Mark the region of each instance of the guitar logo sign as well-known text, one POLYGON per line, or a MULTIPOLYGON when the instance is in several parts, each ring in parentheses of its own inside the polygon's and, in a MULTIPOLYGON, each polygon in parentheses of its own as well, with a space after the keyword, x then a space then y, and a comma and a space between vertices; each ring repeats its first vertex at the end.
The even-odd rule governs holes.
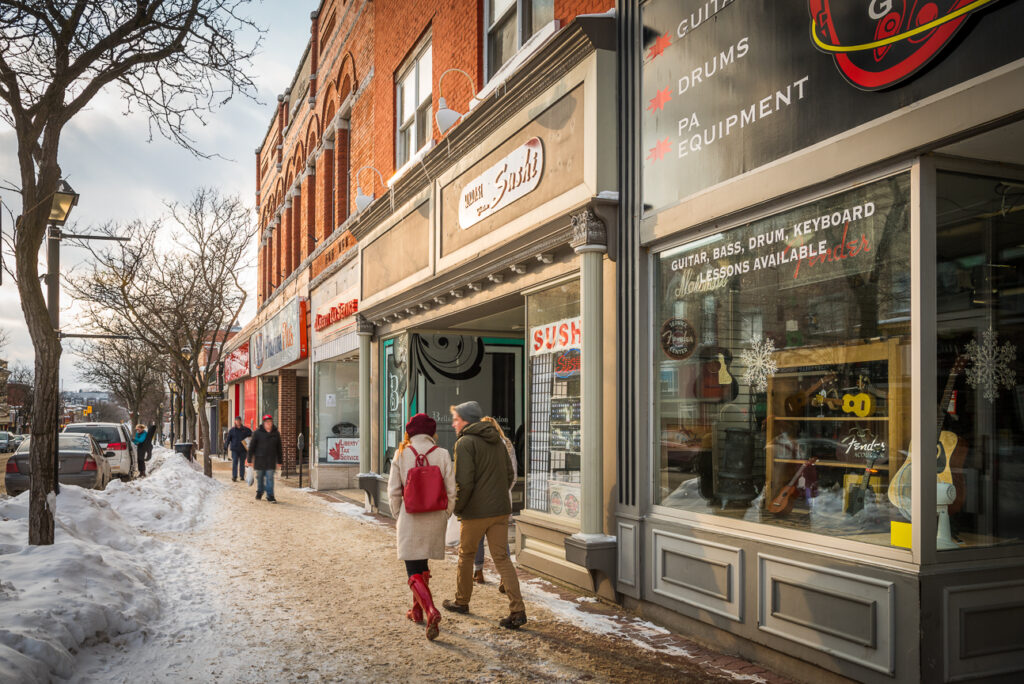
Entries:
POLYGON ((839 71, 855 87, 870 91, 879 90, 903 81, 924 67, 945 48, 973 13, 994 4, 1000 0, 808 0, 811 19, 811 38, 816 48, 832 56, 839 71))

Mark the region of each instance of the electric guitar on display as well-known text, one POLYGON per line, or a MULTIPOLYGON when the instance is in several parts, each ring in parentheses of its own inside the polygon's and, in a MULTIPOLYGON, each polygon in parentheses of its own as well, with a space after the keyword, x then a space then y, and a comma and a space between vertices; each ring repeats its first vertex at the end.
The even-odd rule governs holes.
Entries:
POLYGON ((807 468, 813 466, 819 458, 816 457, 810 457, 800 467, 786 486, 783 487, 767 506, 768 511, 774 514, 784 515, 789 513, 794 506, 798 488, 797 484, 804 475, 807 468))
POLYGON ((852 516, 864 509, 866 497, 868 493, 870 485, 870 479, 872 475, 879 472, 872 466, 884 456, 880 453, 874 452, 867 456, 867 464, 863 476, 861 486, 852 488, 849 494, 849 499, 847 507, 847 514, 852 516))
MULTIPOLYGON (((966 366, 967 358, 961 355, 957 357, 950 372, 938 409, 937 428, 939 435, 936 454, 937 462, 936 468, 937 480, 954 485, 956 489, 956 497, 953 503, 949 505, 948 512, 956 512, 962 507, 965 495, 965 488, 961 468, 967 453, 967 442, 955 433, 942 429, 956 380, 966 366)), ((913 445, 911 445, 907 458, 893 477, 887 491, 890 502, 910 521, 913 445)))

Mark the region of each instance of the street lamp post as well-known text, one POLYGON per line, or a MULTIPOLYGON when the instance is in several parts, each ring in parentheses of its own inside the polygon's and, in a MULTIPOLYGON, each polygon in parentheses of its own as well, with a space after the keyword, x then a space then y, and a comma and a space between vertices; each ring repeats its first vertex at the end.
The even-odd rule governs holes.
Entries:
MULTIPOLYGON (((52 328, 58 336, 58 375, 62 346, 59 342, 60 330, 60 307, 59 303, 60 287, 59 277, 60 271, 60 250, 61 228, 66 222, 73 207, 77 205, 79 198, 66 180, 62 180, 52 199, 47 238, 47 303, 49 316, 52 328)), ((59 381, 56 386, 57 396, 55 402, 54 427, 55 433, 53 479, 53 492, 59 495, 59 442, 60 420, 59 381)))
POLYGON ((125 338, 119 335, 65 335, 60 329, 60 243, 63 238, 68 237, 84 240, 96 240, 125 241, 129 239, 112 236, 73 234, 63 232, 62 228, 66 223, 73 207, 77 205, 80 197, 66 180, 61 180, 57 190, 53 193, 48 221, 47 240, 47 272, 45 279, 47 286, 47 306, 51 325, 58 339, 58 381, 56 385, 56 409, 54 417, 55 441, 54 449, 53 492, 59 494, 59 437, 61 417, 60 402, 59 364, 62 351, 61 339, 65 337, 102 338, 125 338))

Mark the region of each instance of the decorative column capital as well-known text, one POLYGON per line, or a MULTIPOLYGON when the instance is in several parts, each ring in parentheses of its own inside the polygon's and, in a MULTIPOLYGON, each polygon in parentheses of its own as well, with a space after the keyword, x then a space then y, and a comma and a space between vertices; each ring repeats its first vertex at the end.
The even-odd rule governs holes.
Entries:
POLYGON ((593 251, 602 253, 607 251, 607 233, 604 223, 599 219, 591 208, 587 207, 571 215, 572 236, 569 243, 572 248, 578 253, 589 252, 593 251))
POLYGON ((375 332, 375 325, 360 313, 357 313, 355 317, 356 325, 356 334, 362 336, 373 336, 375 332))

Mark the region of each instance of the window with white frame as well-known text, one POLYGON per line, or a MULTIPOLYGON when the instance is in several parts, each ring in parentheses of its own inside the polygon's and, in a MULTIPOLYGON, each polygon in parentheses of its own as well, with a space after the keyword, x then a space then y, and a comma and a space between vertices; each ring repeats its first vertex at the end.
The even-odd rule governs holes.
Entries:
POLYGON ((486 0, 487 13, 485 18, 486 28, 486 70, 488 80, 518 51, 529 38, 554 19, 554 0, 486 0))
POLYGON ((411 159, 413 155, 425 145, 430 138, 431 133, 432 83, 432 44, 429 36, 407 63, 396 79, 396 118, 397 122, 396 159, 396 167, 401 167, 411 159))

